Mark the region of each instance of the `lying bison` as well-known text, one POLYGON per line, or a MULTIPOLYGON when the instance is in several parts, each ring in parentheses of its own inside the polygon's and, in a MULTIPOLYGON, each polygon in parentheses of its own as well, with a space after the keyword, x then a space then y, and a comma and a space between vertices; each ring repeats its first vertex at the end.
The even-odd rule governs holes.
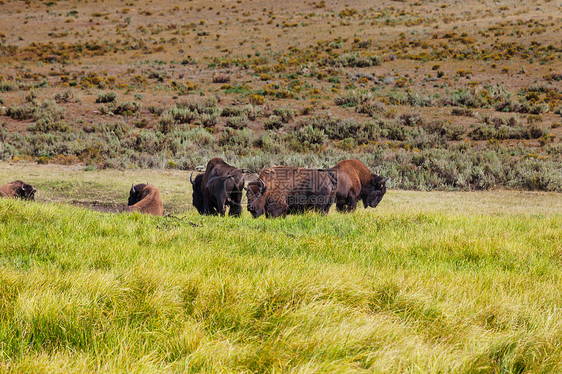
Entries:
POLYGON ((388 177, 384 179, 377 175, 370 172, 364 164, 358 160, 343 160, 336 164, 332 169, 337 177, 337 181, 336 206, 339 211, 352 211, 356 209, 358 199, 361 199, 365 208, 370 207, 376 207, 380 202, 386 192, 386 184, 388 177))
POLYGON ((160 192, 155 186, 147 184, 138 184, 131 187, 130 193, 128 201, 128 205, 124 210, 128 212, 133 212, 137 211, 141 213, 150 214, 158 216, 163 216, 163 205, 160 192))
POLYGON ((0 197, 17 197, 23 199, 30 200, 34 200, 34 196, 37 190, 30 185, 19 180, 4 185, 0 185, 0 197))
POLYGON ((219 158, 213 158, 208 162, 206 170, 204 174, 199 174, 193 180, 193 172, 190 178, 193 188, 193 204, 200 214, 210 215, 214 215, 218 214, 224 217, 226 210, 226 206, 229 206, 229 215, 234 216, 240 216, 242 209, 241 201, 244 184, 244 180, 242 172, 219 158))
POLYGON ((335 200, 336 186, 336 177, 332 171, 279 166, 263 170, 260 174, 258 181, 249 183, 246 188, 248 201, 248 211, 256 218, 264 214, 269 218, 273 218, 291 213, 298 213, 311 210, 327 213, 335 200))

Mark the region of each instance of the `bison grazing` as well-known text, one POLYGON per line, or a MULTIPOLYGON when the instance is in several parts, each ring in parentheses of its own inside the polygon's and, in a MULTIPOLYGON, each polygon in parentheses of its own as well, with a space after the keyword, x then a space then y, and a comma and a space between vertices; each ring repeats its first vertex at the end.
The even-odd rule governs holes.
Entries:
POLYGON ((163 205, 160 192, 155 186, 147 184, 138 184, 131 187, 130 193, 128 201, 128 205, 124 210, 128 212, 133 212, 137 211, 141 213, 150 214, 158 216, 163 216, 163 205))
POLYGON ((0 185, 0 197, 17 197, 23 199, 30 200, 34 200, 34 196, 37 191, 30 185, 18 180, 4 185, 0 185))
POLYGON ((201 187, 204 174, 199 174, 193 180, 193 175, 190 176, 190 181, 192 185, 193 189, 193 203, 194 207, 198 210, 199 214, 204 214, 204 202, 202 189, 201 187))
POLYGON ((263 170, 260 174, 258 181, 249 183, 246 188, 248 201, 248 209, 254 218, 264 215, 273 218, 291 213, 298 213, 311 210, 327 213, 335 199, 336 185, 336 178, 333 172, 329 170, 321 170, 279 166, 263 170))
POLYGON ((338 162, 332 169, 336 174, 338 182, 336 197, 336 206, 339 211, 354 211, 359 198, 363 201, 364 207, 376 207, 380 202, 386 192, 386 183, 389 178, 382 178, 370 172, 364 164, 358 160, 346 160, 338 162))
POLYGON ((242 209, 241 201, 244 184, 244 180, 242 172, 219 158, 213 158, 208 163, 205 173, 197 175, 194 180, 192 174, 190 178, 193 188, 193 204, 200 214, 213 215, 219 214, 224 217, 226 210, 226 206, 229 206, 229 215, 236 216, 240 216, 242 209))

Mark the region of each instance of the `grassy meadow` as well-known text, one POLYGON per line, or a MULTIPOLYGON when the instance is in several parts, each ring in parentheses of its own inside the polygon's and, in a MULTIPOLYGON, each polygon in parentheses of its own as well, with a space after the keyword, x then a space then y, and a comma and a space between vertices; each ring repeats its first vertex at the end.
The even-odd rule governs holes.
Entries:
POLYGON ((225 2, 166 0, 25 1, 0 0, 0 185, 20 178, 38 189, 34 203, 0 198, 0 372, 243 373, 555 373, 562 372, 562 24, 560 1, 434 1, 240 0, 225 2), (375 173, 390 178, 388 192, 377 209, 359 209, 351 214, 308 214, 273 220, 254 219, 245 211, 240 219, 198 216, 191 203, 190 171, 205 165, 211 157, 221 157, 244 171, 250 180, 263 168, 278 165, 324 168, 350 158, 360 159, 375 173), (121 213, 132 183, 152 183, 161 190, 165 217, 121 213))
POLYGON ((246 211, 240 219, 200 216, 190 207, 188 173, 147 170, 88 171, 74 167, 0 164, 0 180, 20 178, 38 183, 37 202, 0 199, 0 372, 363 372, 546 373, 562 371, 562 272, 560 194, 509 191, 467 192, 437 192, 389 191, 378 208, 347 214, 309 214, 273 220, 253 219, 246 211), (169 217, 106 213, 77 206, 105 198, 101 190, 109 191, 111 207, 124 202, 131 182, 148 181, 161 187, 169 217))

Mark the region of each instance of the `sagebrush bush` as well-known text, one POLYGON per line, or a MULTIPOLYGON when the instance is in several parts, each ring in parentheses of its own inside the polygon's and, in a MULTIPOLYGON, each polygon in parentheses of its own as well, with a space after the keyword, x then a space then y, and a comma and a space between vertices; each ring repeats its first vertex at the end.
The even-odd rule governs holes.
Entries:
POLYGON ((6 112, 6 115, 18 120, 23 120, 32 119, 36 121, 41 120, 45 122, 55 122, 64 119, 66 112, 65 108, 57 105, 55 101, 51 100, 46 100, 43 102, 33 99, 30 105, 9 107, 6 112))
POLYGON ((227 83, 231 80, 229 75, 228 74, 216 73, 218 74, 214 74, 212 79, 213 83, 227 83))
POLYGON ((248 129, 236 130, 230 128, 226 128, 219 136, 217 140, 217 144, 229 151, 231 151, 237 154, 247 154, 252 145, 254 141, 254 136, 248 129))
POLYGON ((370 102, 372 99, 372 94, 368 92, 358 92, 352 91, 354 92, 348 92, 346 95, 337 97, 334 99, 334 103, 339 106, 349 107, 364 104, 370 102))
POLYGON ((359 113, 366 114, 372 117, 376 117, 381 114, 385 112, 386 108, 386 107, 383 103, 379 102, 372 101, 369 101, 358 104, 356 107, 356 112, 359 113))
POLYGON ((96 103, 110 103, 115 102, 117 98, 117 94, 113 92, 109 92, 105 93, 100 93, 96 99, 96 103))
POLYGON ((33 125, 28 127, 28 131, 45 133, 52 132, 66 132, 70 130, 70 126, 64 122, 51 122, 40 119, 33 125))
POLYGON ((307 125, 293 132, 289 136, 290 141, 289 146, 294 150, 300 152, 304 152, 315 151, 319 150, 319 146, 322 146, 326 141, 328 137, 326 135, 323 130, 318 128, 311 125, 307 125))
POLYGON ((180 123, 185 123, 185 122, 177 120, 176 119, 172 113, 168 112, 162 114, 158 120, 156 127, 157 130, 165 134, 169 133, 175 127, 176 123, 176 121, 180 123))
POLYGON ((124 102, 117 105, 115 107, 112 111, 114 114, 119 115, 129 116, 134 114, 138 112, 141 108, 142 104, 140 102, 136 101, 133 101, 129 102, 124 102))
POLYGON ((320 66, 329 66, 352 67, 366 67, 377 66, 381 65, 383 59, 378 56, 372 55, 367 55, 367 56, 354 53, 352 54, 347 54, 341 55, 335 58, 329 57, 324 59, 320 62, 320 66))
POLYGON ((192 109, 176 106, 175 106, 160 115, 161 118, 166 118, 166 120, 170 118, 179 123, 191 123, 199 117, 198 112, 190 110, 192 109))
POLYGON ((451 110, 451 114, 455 116, 462 116, 473 117, 474 115, 472 109, 468 108, 454 108, 451 110))
POLYGON ((288 123, 294 119, 294 110, 290 108, 277 108, 273 110, 274 114, 279 117, 282 122, 287 123, 288 123))
POLYGON ((410 112, 412 113, 403 113, 399 115, 399 121, 402 125, 407 126, 416 126, 421 125, 425 122, 424 121, 423 117, 418 113, 410 112))
POLYGON ((70 90, 66 90, 66 91, 55 94, 54 99, 56 103, 67 103, 74 99, 74 95, 72 91, 70 90))
POLYGON ((281 117, 280 117, 276 115, 271 115, 268 119, 264 121, 264 129, 269 130, 277 130, 281 129, 284 125, 283 121, 282 121, 281 117))
POLYGON ((238 117, 244 114, 245 110, 243 108, 231 106, 223 108, 220 115, 223 117, 238 117))
POLYGON ((235 129, 240 129, 244 128, 248 126, 248 118, 244 115, 240 115, 242 116, 232 117, 228 117, 225 124, 227 127, 235 129))

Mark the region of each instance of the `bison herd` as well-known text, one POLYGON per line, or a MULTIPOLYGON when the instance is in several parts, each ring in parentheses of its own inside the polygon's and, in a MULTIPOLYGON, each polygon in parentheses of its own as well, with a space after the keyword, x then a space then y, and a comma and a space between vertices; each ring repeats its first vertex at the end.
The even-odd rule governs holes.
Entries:
MULTIPOLYGON (((247 197, 247 209, 255 219, 264 214, 268 219, 312 210, 326 214, 335 202, 338 212, 349 212, 355 210, 360 199, 365 207, 376 207, 382 199, 386 191, 387 178, 383 178, 369 171, 360 160, 346 160, 338 162, 333 168, 323 169, 316 169, 280 166, 268 168, 261 171, 257 180, 245 183, 242 172, 219 158, 213 158, 208 162, 205 172, 193 178, 193 172, 189 178, 193 188, 193 205, 201 215, 225 215, 228 206, 228 214, 232 216, 240 216, 242 212, 242 197, 245 189, 247 197)), ((163 215, 163 205, 160 191, 155 186, 148 184, 139 184, 131 186, 126 212, 137 212, 159 216, 163 215)), ((33 200, 36 191, 32 186, 21 181, 16 181, 0 186, 0 197, 16 197, 33 200)))
POLYGON ((292 213, 299 213, 310 210, 327 213, 334 202, 338 211, 345 212, 354 211, 360 198, 365 207, 376 207, 386 192, 386 179, 370 172, 360 160, 345 160, 328 169, 315 169, 280 166, 265 169, 260 172, 257 180, 245 184, 242 172, 218 157, 210 160, 204 173, 190 178, 193 188, 193 204, 200 214, 217 214, 224 215, 229 206, 229 215, 240 216, 242 209, 242 190, 246 190, 247 198, 247 208, 254 218, 264 215, 270 219, 292 213))

